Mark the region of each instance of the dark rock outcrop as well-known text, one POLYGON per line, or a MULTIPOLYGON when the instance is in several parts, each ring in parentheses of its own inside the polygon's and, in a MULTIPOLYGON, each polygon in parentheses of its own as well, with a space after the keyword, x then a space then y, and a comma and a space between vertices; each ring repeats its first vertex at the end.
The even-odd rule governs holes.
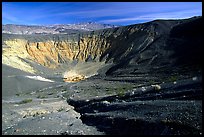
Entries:
POLYGON ((81 118, 84 123, 88 125, 95 126, 101 131, 105 132, 106 134, 117 135, 125 134, 126 135, 193 135, 197 135, 202 134, 202 111, 200 111, 202 106, 202 77, 195 77, 193 78, 179 81, 160 84, 156 85, 146 86, 134 89, 128 92, 121 96, 115 95, 86 100, 82 100, 70 98, 67 99, 67 102, 71 105, 75 107, 75 110, 81 114, 81 118))

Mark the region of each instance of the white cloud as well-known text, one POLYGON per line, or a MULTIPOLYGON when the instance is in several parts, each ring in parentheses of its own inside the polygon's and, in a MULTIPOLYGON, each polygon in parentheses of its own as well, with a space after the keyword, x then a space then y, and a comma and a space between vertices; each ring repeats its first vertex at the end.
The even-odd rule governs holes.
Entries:
POLYGON ((21 20, 20 20, 16 17, 9 14, 3 13, 5 14, 2 14, 3 21, 5 19, 10 21, 13 22, 18 23, 16 22, 21 22, 21 20))
POLYGON ((147 20, 164 19, 179 19, 186 18, 194 16, 202 15, 202 11, 198 10, 188 10, 184 11, 170 12, 163 13, 147 14, 146 14, 139 16, 132 17, 126 18, 113 19, 107 20, 102 20, 99 22, 112 23, 124 22, 131 21, 136 21, 147 20))

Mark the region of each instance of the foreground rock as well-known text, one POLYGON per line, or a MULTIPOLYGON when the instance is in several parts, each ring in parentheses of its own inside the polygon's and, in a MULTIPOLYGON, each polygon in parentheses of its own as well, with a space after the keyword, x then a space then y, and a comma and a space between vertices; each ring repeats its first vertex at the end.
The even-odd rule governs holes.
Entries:
POLYGON ((105 132, 107 134, 122 134, 145 135, 201 135, 202 133, 202 81, 201 77, 195 77, 193 78, 174 82, 148 86, 144 86, 139 88, 136 88, 128 92, 123 95, 115 95, 96 98, 92 99, 88 98, 85 100, 80 100, 76 98, 71 98, 67 100, 69 104, 74 106, 76 111, 80 112, 82 121, 88 125, 95 126, 101 131, 105 132))

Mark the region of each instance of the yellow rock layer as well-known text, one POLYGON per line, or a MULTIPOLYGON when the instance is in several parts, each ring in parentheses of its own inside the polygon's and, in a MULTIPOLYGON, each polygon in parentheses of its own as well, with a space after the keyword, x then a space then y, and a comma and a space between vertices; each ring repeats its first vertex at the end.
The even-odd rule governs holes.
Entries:
POLYGON ((27 43, 25 46, 26 49, 28 54, 30 55, 33 60, 44 66, 51 68, 55 68, 60 64, 58 63, 63 63, 64 61, 77 59, 80 61, 86 61, 90 56, 93 60, 96 56, 99 56, 105 52, 108 48, 109 44, 108 43, 106 47, 106 41, 104 40, 100 40, 94 37, 90 38, 86 37, 88 38, 83 38, 78 42, 73 42, 63 41, 57 42, 51 41, 41 42, 37 42, 27 43))
MULTIPOLYGON (((92 58, 93 59, 97 57, 99 57, 108 49, 110 45, 104 38, 100 38, 99 36, 93 36, 89 37, 86 37, 82 38, 78 41, 70 41, 66 40, 62 41, 56 41, 34 42, 30 42, 26 40, 22 39, 15 39, 4 41, 5 45, 9 46, 11 48, 3 48, 2 63, 31 73, 35 73, 36 71, 27 63, 21 60, 20 58, 27 59, 34 61, 40 64, 49 68, 57 68, 59 64, 69 60, 71 61, 76 59, 80 61, 85 62, 88 58, 92 58)), ((79 79, 83 79, 81 76, 79 79)))
POLYGON ((14 40, 4 41, 4 43, 8 46, 10 47, 8 48, 2 48, 2 63, 15 68, 22 70, 27 72, 34 73, 37 71, 35 70, 27 63, 21 60, 20 58, 29 58, 29 54, 27 52, 25 48, 25 46, 27 42, 26 40, 18 39, 12 39, 14 40))

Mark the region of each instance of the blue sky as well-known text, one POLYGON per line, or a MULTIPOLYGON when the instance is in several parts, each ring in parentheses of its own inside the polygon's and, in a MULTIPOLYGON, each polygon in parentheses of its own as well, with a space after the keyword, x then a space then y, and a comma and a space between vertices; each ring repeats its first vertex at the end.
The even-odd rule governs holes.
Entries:
POLYGON ((84 22, 89 22, 89 21, 93 22, 109 24, 122 25, 127 25, 140 23, 149 21, 157 19, 175 19, 188 18, 194 16, 202 16, 202 2, 2 2, 2 24, 15 24, 38 25, 61 24, 68 24, 84 22))

